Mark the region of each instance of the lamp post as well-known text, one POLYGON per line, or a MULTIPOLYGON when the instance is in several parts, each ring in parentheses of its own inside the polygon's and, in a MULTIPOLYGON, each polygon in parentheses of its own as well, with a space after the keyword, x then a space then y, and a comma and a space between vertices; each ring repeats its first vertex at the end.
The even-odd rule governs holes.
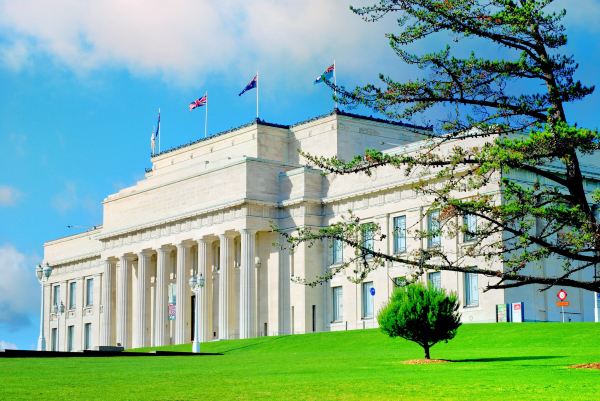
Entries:
POLYGON ((38 340, 38 351, 46 351, 46 341, 44 335, 44 282, 48 280, 52 272, 52 269, 47 262, 44 268, 39 264, 36 268, 36 274, 37 278, 40 283, 41 291, 41 305, 40 328, 40 334, 38 340))
POLYGON ((200 353, 200 348, 199 333, 201 325, 200 326, 199 318, 200 294, 205 283, 205 280, 202 274, 197 275, 193 275, 189 280, 189 284, 192 291, 195 295, 194 327, 194 337, 192 345, 192 353, 200 353))
POLYGON ((61 325, 60 319, 65 310, 65 307, 62 301, 61 301, 60 305, 54 305, 53 310, 54 308, 54 312, 57 316, 58 322, 57 326, 56 347, 56 351, 59 351, 60 345, 59 347, 60 341, 60 323, 61 325))

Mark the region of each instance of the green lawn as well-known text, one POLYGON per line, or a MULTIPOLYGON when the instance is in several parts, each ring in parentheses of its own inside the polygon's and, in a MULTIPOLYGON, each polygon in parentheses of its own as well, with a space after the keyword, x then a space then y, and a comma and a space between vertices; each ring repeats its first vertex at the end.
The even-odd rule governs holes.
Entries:
MULTIPOLYGON (((455 339, 447 344, 438 344, 432 350, 432 358, 447 359, 455 362, 432 365, 405 365, 402 360, 422 358, 422 350, 416 345, 400 339, 391 339, 374 330, 314 334, 216 342, 202 344, 203 352, 223 352, 224 356, 194 357, 12 359, 0 359, 0 400, 74 400, 144 399, 179 400, 256 400, 392 400, 396 399, 433 400, 453 399, 458 400, 600 400, 600 370, 569 369, 569 365, 600 361, 600 326, 589 323, 530 323, 526 324, 478 324, 462 325, 455 339)), ((190 350, 190 345, 162 348, 172 350, 190 350)))

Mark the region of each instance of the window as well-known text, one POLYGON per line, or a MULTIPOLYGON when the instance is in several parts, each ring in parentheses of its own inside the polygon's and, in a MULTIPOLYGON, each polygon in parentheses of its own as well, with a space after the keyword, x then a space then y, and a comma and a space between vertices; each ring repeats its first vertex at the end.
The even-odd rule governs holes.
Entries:
POLYGON ((441 272, 431 272, 429 273, 428 274, 428 284, 431 288, 440 289, 441 289, 441 272))
POLYGON ((393 278, 393 282, 394 288, 401 287, 405 287, 408 283, 407 279, 403 276, 399 276, 401 277, 397 277, 393 278))
POLYGON ((332 264, 341 264, 343 261, 343 242, 339 239, 335 238, 337 239, 333 239, 332 244, 332 264))
POLYGON ((51 333, 51 351, 57 351, 58 349, 57 329, 58 328, 52 328, 51 333))
POLYGON ((428 213, 427 218, 427 228, 428 248, 432 248, 439 247, 441 243, 440 230, 439 214, 439 210, 435 210, 428 213))
POLYGON ((343 294, 343 290, 341 286, 337 286, 332 288, 333 300, 333 322, 339 322, 343 320, 343 303, 342 298, 343 294))
POLYGON ((465 306, 478 306, 479 302, 478 301, 478 278, 477 274, 473 273, 465 273, 465 306))
POLYGON ((374 250, 374 235, 375 231, 373 225, 371 224, 366 224, 366 225, 362 227, 363 247, 368 249, 370 250, 374 250))
POLYGON ((53 288, 53 297, 52 304, 57 307, 60 305, 60 285, 55 285, 53 288))
POLYGON ((67 329, 67 351, 71 352, 73 351, 74 335, 74 327, 73 325, 69 325, 67 329))
POLYGON ((374 302, 374 295, 371 294, 375 292, 374 291, 373 282, 366 282, 362 284, 362 315, 364 319, 373 318, 374 302))
POLYGON ((463 216, 463 223, 464 231, 463 238, 464 242, 472 241, 476 239, 477 227, 477 219, 475 215, 467 214, 463 216))
POLYGON ((92 338, 92 324, 87 322, 84 326, 84 349, 86 349, 86 350, 91 348, 92 338))
POLYGON ((401 253, 406 251, 406 216, 397 216, 399 217, 394 217, 393 222, 393 227, 394 253, 401 253))
POLYGON ((69 285, 69 309, 75 309, 76 307, 76 282, 70 282, 69 285))
POLYGON ((86 280, 86 306, 92 306, 93 304, 93 279, 91 278, 86 280))

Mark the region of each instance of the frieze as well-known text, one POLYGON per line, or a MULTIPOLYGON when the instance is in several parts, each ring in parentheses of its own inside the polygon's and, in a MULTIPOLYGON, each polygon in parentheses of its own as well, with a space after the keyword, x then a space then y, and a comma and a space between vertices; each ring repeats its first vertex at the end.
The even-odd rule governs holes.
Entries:
POLYGON ((52 275, 53 281, 61 281, 59 280, 54 280, 54 278, 58 278, 65 274, 78 271, 85 270, 98 266, 98 262, 100 261, 100 254, 95 254, 93 255, 84 256, 77 259, 73 259, 65 261, 53 261, 52 265, 54 269, 52 275))
POLYGON ((158 238, 199 229, 199 228, 242 218, 247 214, 260 217, 273 218, 277 218, 277 210, 273 207, 262 205, 249 204, 245 207, 216 211, 212 214, 188 218, 168 224, 164 224, 130 232, 105 239, 99 238, 103 245, 103 250, 118 248, 122 246, 158 238))

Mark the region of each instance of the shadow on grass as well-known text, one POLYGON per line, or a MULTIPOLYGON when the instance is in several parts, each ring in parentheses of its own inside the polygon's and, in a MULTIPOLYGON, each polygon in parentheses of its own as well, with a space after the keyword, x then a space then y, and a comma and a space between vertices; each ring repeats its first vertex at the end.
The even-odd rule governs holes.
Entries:
MULTIPOLYGON (((245 345, 236 347, 221 351, 221 353, 226 354, 232 351, 236 351, 241 349, 245 349, 254 347, 275 341, 285 337, 287 336, 273 336, 275 337, 271 337, 267 340, 263 340, 249 343, 245 345)), ((261 339, 263 338, 265 337, 261 337, 261 339)))
POLYGON ((515 356, 511 357, 503 357, 481 358, 459 359, 450 359, 447 361, 454 362, 498 362, 517 361, 536 360, 555 359, 560 358, 564 358, 564 356, 515 356))

